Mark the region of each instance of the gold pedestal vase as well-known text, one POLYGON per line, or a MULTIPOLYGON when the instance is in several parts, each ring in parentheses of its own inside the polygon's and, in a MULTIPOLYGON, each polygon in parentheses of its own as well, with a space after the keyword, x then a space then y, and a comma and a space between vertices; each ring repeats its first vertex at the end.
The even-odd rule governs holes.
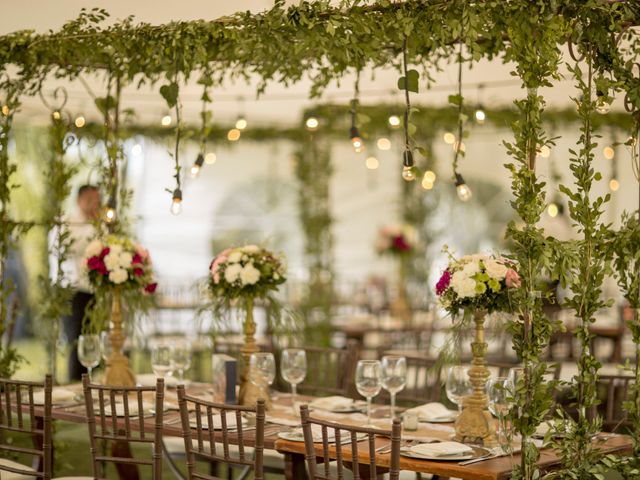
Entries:
POLYGON ((110 386, 117 386, 130 387, 136 385, 135 377, 129 366, 128 358, 124 354, 122 350, 126 338, 122 326, 123 322, 122 315, 121 296, 120 292, 117 288, 113 293, 111 319, 109 336, 112 352, 105 364, 107 364, 104 383, 110 386))
POLYGON ((407 259, 400 256, 398 266, 398 280, 396 297, 390 307, 392 316, 399 319, 405 323, 410 323, 412 318, 412 314, 406 286, 407 268, 407 259))
POLYGON ((494 447, 498 445, 497 434, 494 421, 491 414, 488 410, 488 400, 486 392, 486 384, 491 374, 486 366, 485 356, 487 349, 487 344, 484 339, 484 322, 486 311, 474 311, 475 338, 471 345, 473 358, 471 367, 468 372, 473 389, 473 393, 463 399, 463 410, 456 420, 455 425, 455 440, 459 442, 480 444, 489 447, 494 447))
POLYGON ((247 297, 245 303, 246 315, 243 327, 243 331, 245 339, 241 350, 243 362, 240 380, 239 404, 245 406, 254 406, 259 398, 265 400, 265 407, 268 411, 271 406, 269 395, 268 386, 258 386, 251 382, 250 377, 250 360, 251 354, 259 352, 255 339, 256 326, 253 315, 253 311, 254 301, 253 297, 247 297))

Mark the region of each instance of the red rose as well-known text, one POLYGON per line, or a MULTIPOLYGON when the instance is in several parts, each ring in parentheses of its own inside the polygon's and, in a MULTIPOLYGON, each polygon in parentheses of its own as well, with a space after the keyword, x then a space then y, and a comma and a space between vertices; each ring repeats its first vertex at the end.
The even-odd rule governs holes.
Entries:
POLYGON ((143 263, 142 258, 138 253, 135 253, 132 258, 132 265, 137 264, 141 264, 143 263))
POLYGON ((142 276, 144 274, 144 270, 141 268, 134 268, 133 273, 136 276, 142 276))
POLYGON ((87 262, 87 267, 88 265, 89 270, 96 271, 103 275, 107 275, 108 273, 106 266, 101 258, 96 256, 92 256, 94 257, 89 258, 87 262))
POLYGON ((105 247, 102 251, 100 255, 100 258, 103 258, 110 253, 110 249, 109 247, 105 247))
POLYGON ((155 282, 148 285, 144 288, 144 291, 149 294, 154 294, 157 288, 157 282, 156 284, 155 282))
POLYGON ((398 235, 393 238, 393 248, 402 252, 409 251, 411 247, 410 246, 406 240, 403 235, 398 235))

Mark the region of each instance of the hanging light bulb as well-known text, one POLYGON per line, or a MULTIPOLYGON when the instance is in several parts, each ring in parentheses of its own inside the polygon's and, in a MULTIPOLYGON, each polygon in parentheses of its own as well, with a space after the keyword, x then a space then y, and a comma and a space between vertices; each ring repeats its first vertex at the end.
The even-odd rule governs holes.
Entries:
POLYGON ((611 178, 609 182, 609 187, 611 191, 615 192, 619 190, 620 186, 620 185, 619 181, 615 178, 611 178))
POLYGON ((356 126, 352 126, 350 130, 350 137, 353 148, 356 153, 360 153, 360 152, 364 151, 364 144, 359 131, 356 126))
POLYGON ((105 222, 109 224, 113 223, 116 219, 116 201, 115 199, 112 195, 107 203, 107 206, 104 212, 104 218, 105 222))
POLYGON ((548 205, 547 210, 548 215, 552 218, 554 218, 558 215, 559 211, 559 206, 555 203, 553 202, 548 205))
POLYGON ((214 152, 210 152, 205 155, 205 163, 209 165, 211 165, 215 163, 217 159, 217 157, 215 153, 214 152))
POLYGON ((430 183, 434 183, 436 179, 436 173, 430 170, 426 170, 424 174, 424 180, 428 181, 430 183))
POLYGON ((454 143, 456 140, 456 138, 454 134, 450 132, 446 132, 443 136, 445 143, 450 144, 454 144, 454 143))
POLYGON ((177 188, 173 191, 172 200, 170 211, 171 213, 176 216, 180 214, 182 210, 182 194, 181 189, 177 188))
POLYGON ((9 106, 5 104, 6 105, 2 105, 1 111, 4 116, 8 116, 10 112, 10 110, 9 106))
POLYGON ((77 118, 76 116, 75 123, 74 121, 76 127, 79 128, 83 128, 86 123, 85 117, 81 115, 80 114, 77 118))
POLYGON ((606 93, 601 91, 596 92, 597 97, 596 102, 596 106, 595 108, 598 113, 603 115, 609 113, 611 106, 610 102, 606 93))
POLYGON ((319 122, 318 118, 312 115, 308 117, 307 118, 305 122, 305 126, 308 131, 313 131, 317 130, 319 126, 319 122))
POLYGON ((201 153, 199 153, 195 161, 190 170, 191 177, 193 178, 197 178, 199 174, 204 163, 205 159, 204 155, 201 153))
POLYGON ((414 167, 414 163, 413 156, 411 150, 406 149, 403 154, 403 166, 402 177, 405 181, 409 182, 414 181, 416 177, 414 167))
POLYGON ((54 111, 52 114, 53 119, 56 120, 60 120, 61 118, 61 113, 58 111, 54 111))
POLYGON ((227 139, 230 141, 234 142, 239 140, 241 135, 241 131, 236 128, 232 128, 227 134, 227 139))
POLYGON ((603 154, 606 160, 611 160, 614 158, 615 154, 615 150, 610 146, 606 146, 603 150, 603 154))
POLYGON ((468 185, 465 183, 464 179, 461 174, 457 173, 455 175, 456 179, 455 184, 458 196, 461 201, 465 202, 469 200, 472 196, 472 192, 468 185))
POLYGON ((390 115, 388 119, 388 124, 394 129, 399 127, 401 123, 401 122, 400 118, 396 115, 390 115))
POLYGON ((475 112, 475 118, 476 122, 480 125, 484 124, 484 123, 486 119, 486 114, 482 106, 478 106, 478 107, 475 112))
POLYGON ((235 128, 239 130, 243 130, 247 127, 248 123, 246 119, 243 115, 240 115, 237 120, 235 124, 235 128))
POLYGON ((384 137, 382 137, 378 139, 376 144, 378 149, 381 150, 386 151, 391 149, 391 142, 388 138, 384 137))
POLYGON ((365 164, 366 168, 370 170, 374 170, 378 168, 379 166, 379 162, 377 158, 375 157, 371 156, 367 158, 366 157, 365 164))
POLYGON ((172 119, 170 115, 164 115, 161 120, 161 125, 166 127, 171 125, 172 119))

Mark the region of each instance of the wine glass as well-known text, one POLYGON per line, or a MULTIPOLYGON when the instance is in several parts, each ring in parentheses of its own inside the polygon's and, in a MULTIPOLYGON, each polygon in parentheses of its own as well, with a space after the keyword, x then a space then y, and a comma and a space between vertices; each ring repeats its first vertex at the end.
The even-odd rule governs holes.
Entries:
POLYGON ((274 355, 272 353, 264 352, 250 354, 250 367, 249 376, 252 383, 258 387, 263 388, 267 388, 272 384, 275 379, 276 371, 276 367, 274 355))
POLYGON ((292 404, 295 411, 296 407, 296 403, 297 385, 303 381, 306 376, 307 370, 307 363, 306 352, 301 349, 290 349, 284 349, 281 360, 281 374, 283 379, 291 385, 292 391, 292 404))
POLYGON ((92 369, 99 365, 101 357, 100 342, 99 336, 94 334, 88 335, 80 335, 78 339, 77 351, 79 360, 82 365, 88 369, 89 381, 92 382, 92 369))
POLYGON ((106 364, 113 351, 110 338, 110 331, 102 331, 100 334, 100 345, 102 358, 106 364))
POLYGON ((489 380, 487 384, 486 390, 488 398, 490 412, 498 418, 498 437, 503 451, 507 452, 511 445, 509 433, 506 427, 506 419, 510 406, 510 401, 511 395, 509 391, 510 386, 508 377, 497 377, 489 380))
POLYGON ((172 353, 170 345, 160 343, 152 346, 151 355, 151 359, 152 369, 156 377, 163 378, 172 374, 172 353))
POLYGON ((381 362, 377 360, 361 360, 357 362, 356 375, 356 386, 359 393, 367 399, 367 426, 371 428, 371 406, 372 398, 379 394, 382 387, 382 369, 381 362))
POLYGON ((470 367, 458 365, 459 366, 451 366, 448 371, 446 382, 446 393, 449 400, 458 406, 459 413, 462 411, 463 403, 463 398, 471 394, 473 390, 468 373, 470 367))
POLYGON ((173 343, 171 350, 172 355, 171 358, 171 364, 172 370, 178 372, 178 380, 180 384, 184 383, 184 371, 189 369, 191 364, 192 351, 191 350, 191 344, 186 341, 177 341, 173 343))
POLYGON ((395 419, 396 394, 404 389, 406 385, 407 369, 406 357, 389 355, 387 356, 383 356, 381 365, 382 371, 382 387, 390 393, 391 405, 390 411, 391 419, 395 419))

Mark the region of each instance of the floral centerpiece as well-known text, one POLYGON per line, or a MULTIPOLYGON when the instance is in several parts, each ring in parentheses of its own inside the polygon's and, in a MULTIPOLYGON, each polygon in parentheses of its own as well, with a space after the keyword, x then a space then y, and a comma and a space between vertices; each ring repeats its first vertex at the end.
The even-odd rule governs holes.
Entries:
POLYGON ((518 264, 506 258, 483 254, 468 255, 458 259, 449 254, 450 259, 447 267, 436 284, 436 293, 443 308, 454 317, 462 310, 473 315, 475 326, 475 337, 471 345, 473 358, 469 373, 470 380, 474 391, 462 400, 463 408, 455 423, 456 434, 455 439, 462 442, 480 443, 493 448, 497 443, 495 427, 489 410, 485 387, 490 374, 486 366, 485 356, 488 344, 484 341, 484 319, 487 313, 512 311, 510 296, 513 290, 520 286, 520 278, 516 269, 518 264))
POLYGON ((396 258, 398 262, 398 278, 397 293, 395 298, 391 305, 391 311, 392 315, 406 322, 411 321, 411 310, 410 303, 407 292, 406 283, 408 264, 411 254, 415 251, 416 245, 416 234, 414 229, 409 225, 404 225, 386 226, 379 230, 375 246, 378 254, 392 256, 396 258))
POLYGON ((135 378, 129 367, 128 358, 121 352, 125 339, 122 323, 122 297, 124 296, 128 309, 143 308, 148 301, 148 297, 156 291, 157 284, 154 280, 151 260, 148 251, 127 237, 115 235, 109 235, 104 238, 95 239, 88 244, 84 256, 84 265, 90 284, 95 292, 96 298, 94 310, 100 311, 99 305, 104 305, 104 310, 110 309, 110 340, 112 352, 106 362, 105 383, 114 386, 135 386, 135 378))
POLYGON ((231 302, 236 301, 242 302, 246 313, 243 329, 245 337, 245 341, 242 350, 244 365, 241 378, 240 403, 246 405, 255 404, 256 399, 261 397, 268 401, 268 392, 262 392, 249 382, 249 376, 248 367, 251 354, 258 351, 255 340, 256 327, 253 316, 254 299, 259 298, 273 300, 270 294, 286 281, 286 266, 283 259, 270 251, 255 245, 248 245, 240 247, 226 249, 218 254, 210 264, 209 285, 211 293, 217 306, 227 308, 231 302))

